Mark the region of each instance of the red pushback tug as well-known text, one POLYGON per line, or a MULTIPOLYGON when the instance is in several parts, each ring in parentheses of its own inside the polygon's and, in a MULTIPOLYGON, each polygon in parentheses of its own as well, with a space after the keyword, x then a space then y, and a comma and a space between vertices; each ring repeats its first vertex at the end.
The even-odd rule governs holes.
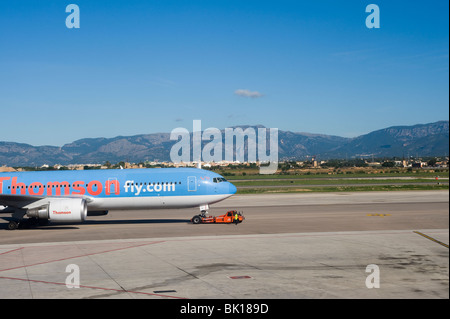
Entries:
POLYGON ((193 224, 208 223, 234 223, 236 214, 238 215, 238 217, 237 222, 240 223, 245 219, 241 212, 237 212, 236 210, 231 210, 226 213, 226 214, 218 216, 207 216, 203 214, 194 216, 191 220, 193 224))

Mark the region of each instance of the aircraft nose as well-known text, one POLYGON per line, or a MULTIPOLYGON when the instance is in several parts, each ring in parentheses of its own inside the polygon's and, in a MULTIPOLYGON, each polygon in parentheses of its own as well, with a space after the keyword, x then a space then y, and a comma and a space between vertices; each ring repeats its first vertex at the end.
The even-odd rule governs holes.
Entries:
POLYGON ((235 194, 237 190, 236 186, 235 186, 231 183, 229 183, 229 193, 231 194, 235 194))

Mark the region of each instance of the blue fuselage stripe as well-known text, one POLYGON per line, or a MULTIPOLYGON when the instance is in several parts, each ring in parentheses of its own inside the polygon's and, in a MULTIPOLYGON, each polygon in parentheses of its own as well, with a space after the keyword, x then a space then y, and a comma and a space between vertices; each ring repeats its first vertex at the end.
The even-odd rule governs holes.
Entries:
POLYGON ((153 169, 101 170, 71 171, 22 172, 14 173, 0 173, 0 194, 36 196, 88 196, 102 198, 129 197, 176 196, 209 195, 234 194, 235 188, 228 182, 214 182, 215 178, 221 178, 220 175, 206 170, 191 168, 157 168, 153 169))

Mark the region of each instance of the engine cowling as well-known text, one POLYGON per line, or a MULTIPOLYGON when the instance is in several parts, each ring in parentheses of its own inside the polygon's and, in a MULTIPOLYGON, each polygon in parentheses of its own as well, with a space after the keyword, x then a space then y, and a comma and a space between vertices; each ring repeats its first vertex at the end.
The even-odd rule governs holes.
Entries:
POLYGON ((87 202, 83 199, 73 199, 62 198, 58 199, 51 199, 47 206, 41 207, 37 209, 30 210, 27 212, 27 216, 42 219, 47 219, 51 221, 60 222, 80 222, 85 221, 87 214, 87 202))
POLYGON ((89 211, 87 212, 87 216, 103 216, 107 215, 109 211, 105 210, 103 211, 89 211))

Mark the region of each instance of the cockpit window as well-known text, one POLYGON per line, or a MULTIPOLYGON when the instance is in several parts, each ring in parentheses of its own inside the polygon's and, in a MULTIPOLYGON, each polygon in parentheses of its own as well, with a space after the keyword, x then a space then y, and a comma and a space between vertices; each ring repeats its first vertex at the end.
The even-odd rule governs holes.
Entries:
POLYGON ((213 178, 213 181, 214 183, 227 182, 227 180, 225 178, 221 177, 217 177, 213 178))

